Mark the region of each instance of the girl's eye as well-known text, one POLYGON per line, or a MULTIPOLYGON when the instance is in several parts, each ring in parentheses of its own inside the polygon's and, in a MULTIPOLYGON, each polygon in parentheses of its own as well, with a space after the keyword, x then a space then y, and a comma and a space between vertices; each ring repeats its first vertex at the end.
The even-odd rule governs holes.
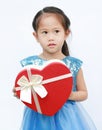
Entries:
POLYGON ((41 32, 44 34, 45 34, 49 33, 46 31, 41 32))
POLYGON ((55 33, 59 33, 59 30, 55 30, 55 33))

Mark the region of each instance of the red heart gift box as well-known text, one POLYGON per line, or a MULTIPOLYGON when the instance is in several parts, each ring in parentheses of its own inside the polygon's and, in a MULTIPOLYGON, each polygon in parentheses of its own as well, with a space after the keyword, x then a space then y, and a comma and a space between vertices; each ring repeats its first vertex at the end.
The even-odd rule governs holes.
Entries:
POLYGON ((46 115, 51 116, 55 114, 64 104, 68 99, 72 90, 73 80, 72 75, 69 69, 62 61, 58 60, 50 60, 52 61, 48 61, 42 68, 38 66, 39 67, 37 67, 33 65, 31 66, 29 65, 21 70, 18 74, 15 80, 15 87, 17 96, 18 96, 25 105, 37 112, 46 115))

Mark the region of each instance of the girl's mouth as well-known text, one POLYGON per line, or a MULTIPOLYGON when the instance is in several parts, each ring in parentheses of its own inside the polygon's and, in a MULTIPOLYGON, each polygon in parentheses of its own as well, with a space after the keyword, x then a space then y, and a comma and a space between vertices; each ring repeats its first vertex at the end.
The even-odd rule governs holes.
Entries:
POLYGON ((57 44, 51 43, 47 45, 50 47, 53 47, 57 44))

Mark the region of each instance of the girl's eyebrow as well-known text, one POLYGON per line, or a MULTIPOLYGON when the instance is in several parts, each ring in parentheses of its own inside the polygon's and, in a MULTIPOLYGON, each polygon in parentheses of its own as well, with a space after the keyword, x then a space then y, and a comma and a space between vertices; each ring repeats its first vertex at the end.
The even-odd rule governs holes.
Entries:
POLYGON ((42 29, 38 29, 41 31, 48 30, 47 28, 40 28, 42 29))
MULTIPOLYGON (((60 27, 55 27, 51 30, 60 30, 60 27)), ((50 30, 46 28, 42 28, 38 30, 41 30, 39 31, 50 30)))

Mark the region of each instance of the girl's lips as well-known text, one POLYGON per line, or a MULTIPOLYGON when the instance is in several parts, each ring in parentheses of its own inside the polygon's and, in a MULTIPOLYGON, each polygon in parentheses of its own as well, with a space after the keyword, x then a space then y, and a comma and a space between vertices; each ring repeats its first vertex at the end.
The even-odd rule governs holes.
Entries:
POLYGON ((47 45, 51 47, 57 45, 53 43, 51 43, 47 45))

